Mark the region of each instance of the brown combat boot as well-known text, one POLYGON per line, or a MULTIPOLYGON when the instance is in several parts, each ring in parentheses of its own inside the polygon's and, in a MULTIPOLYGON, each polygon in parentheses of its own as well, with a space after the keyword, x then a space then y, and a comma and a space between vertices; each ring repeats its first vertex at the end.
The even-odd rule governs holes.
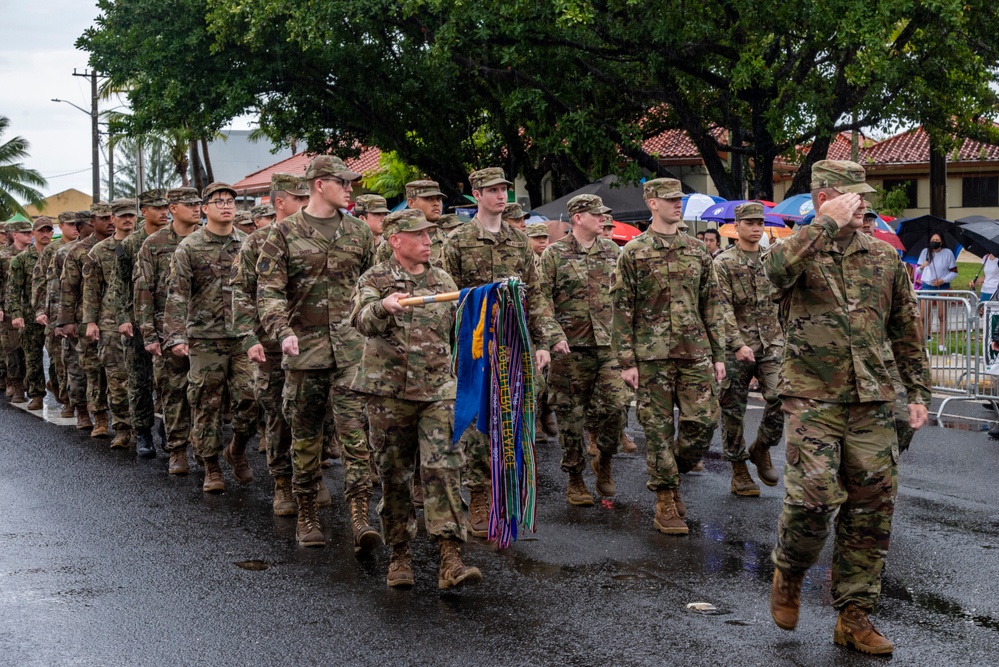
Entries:
POLYGON ((89 412, 86 405, 79 405, 75 408, 77 419, 76 428, 79 430, 91 430, 95 427, 91 420, 89 412))
POLYGON ((596 476, 596 490, 601 496, 610 497, 614 496, 616 492, 616 488, 612 473, 612 457, 601 453, 596 457, 591 460, 591 466, 596 476))
POLYGON ((892 654, 894 646, 890 641, 875 629, 868 616, 868 612, 853 603, 848 603, 839 613, 834 633, 834 643, 868 654, 883 655, 892 654))
POLYGON ((110 444, 111 449, 127 448, 130 444, 132 433, 131 427, 123 425, 115 428, 115 436, 110 444))
POLYGON ((30 399, 27 405, 27 410, 31 411, 35 411, 40 410, 44 407, 44 400, 42 396, 35 396, 30 399))
POLYGON ((673 500, 677 510, 677 514, 681 519, 685 518, 687 512, 685 504, 681 496, 680 490, 679 486, 673 490, 673 500))
POLYGON ((775 568, 770 598, 770 608, 772 617, 776 625, 785 630, 794 630, 799 620, 801 587, 803 576, 792 577, 784 574, 779 568, 775 568))
POLYGON ((469 526, 469 531, 473 537, 484 538, 488 537, 488 529, 491 491, 488 486, 477 489, 470 489, 469 526))
POLYGON ((326 541, 322 531, 317 512, 316 498, 314 493, 296 495, 296 500, 298 506, 296 532, 296 539, 299 544, 305 547, 326 547, 326 541))
POLYGON ((204 474, 203 491, 207 493, 217 493, 225 491, 225 486, 221 468, 217 456, 205 458, 203 463, 204 469, 204 474))
POLYGON ((409 588, 413 587, 415 582, 412 566, 412 556, 408 541, 393 546, 390 558, 387 577, 387 586, 394 588, 409 588))
POLYGON ((297 506, 294 498, 292 494, 292 484, 290 476, 279 476, 274 479, 273 513, 277 516, 295 516, 297 513, 297 506))
POLYGON ((638 449, 636 443, 626 433, 622 431, 620 450, 623 453, 636 453, 638 449))
POLYGON ((440 542, 440 564, 438 584, 439 589, 444 590, 459 587, 466 584, 472 584, 481 582, 483 576, 478 568, 466 565, 461 561, 460 541, 453 538, 442 538, 440 542))
POLYGON ((679 516, 675 502, 673 489, 658 489, 657 494, 657 500, 655 509, 654 526, 656 530, 662 533, 672 535, 685 535, 689 534, 689 529, 683 519, 679 516))
POLYGON ((223 451, 223 458, 232 466, 234 478, 241 484, 245 485, 251 483, 254 479, 254 474, 252 469, 248 464, 245 454, 246 446, 249 439, 247 435, 234 434, 233 438, 223 451))
POLYGON ((760 489, 753 480, 750 475, 745 461, 732 461, 732 475, 730 487, 732 493, 739 496, 752 497, 756 497, 760 496, 760 489))
POLYGON ((76 416, 76 411, 73 405, 67 401, 63 403, 60 413, 60 417, 66 419, 70 419, 76 416))
POLYGON ((168 467, 168 474, 173 475, 187 475, 189 472, 189 466, 186 446, 185 448, 170 451, 168 467))
POLYGON ((9 398, 13 396, 15 389, 15 383, 11 381, 7 381, 5 384, 5 395, 9 398))
POLYGON ((10 398, 10 403, 15 404, 22 404, 27 402, 27 399, 24 393, 23 383, 17 382, 14 385, 14 390, 10 398))
POLYGON ((594 434, 590 431, 585 431, 585 437, 588 442, 587 452, 591 457, 595 457, 599 455, 599 450, 596 443, 596 439, 594 434))
POLYGON ((584 507, 593 506, 595 501, 594 497, 586 487, 582 472, 570 472, 567 488, 567 499, 570 505, 584 507))
POLYGON ((761 445, 755 440, 748 452, 749 454, 749 459, 757 469, 758 476, 761 482, 768 486, 776 486, 779 480, 778 474, 772 465, 769 448, 761 445))
POLYGON ((332 498, 328 487, 326 484, 324 479, 320 479, 317 491, 316 499, 317 507, 325 507, 332 506, 332 498))
POLYGON ((266 453, 267 446, 267 442, 266 433, 262 431, 259 439, 258 446, 258 453, 266 453))
POLYGON ((383 544, 380 533, 369 524, 369 498, 362 495, 351 497, 349 504, 355 554, 369 554, 383 544))
POLYGON ((106 438, 109 434, 108 416, 106 411, 98 411, 94 416, 95 423, 90 436, 92 438, 106 438))

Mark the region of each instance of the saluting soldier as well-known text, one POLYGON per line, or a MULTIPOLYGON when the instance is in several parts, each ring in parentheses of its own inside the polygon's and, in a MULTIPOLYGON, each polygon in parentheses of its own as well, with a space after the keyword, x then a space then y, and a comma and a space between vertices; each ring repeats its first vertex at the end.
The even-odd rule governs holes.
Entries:
POLYGON ((45 325, 35 321, 33 273, 41 253, 51 241, 54 229, 51 219, 43 215, 26 229, 19 227, 13 232, 15 249, 20 251, 11 259, 5 299, 6 314, 11 320, 11 326, 20 333, 20 344, 25 366, 24 386, 29 399, 27 410, 41 410, 46 392, 43 354, 45 338, 45 325))

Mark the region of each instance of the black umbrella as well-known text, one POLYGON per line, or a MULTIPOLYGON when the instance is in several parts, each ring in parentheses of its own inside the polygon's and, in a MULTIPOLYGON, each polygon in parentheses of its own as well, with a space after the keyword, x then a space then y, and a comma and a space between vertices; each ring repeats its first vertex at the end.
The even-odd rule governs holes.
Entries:
POLYGON ((957 220, 956 234, 964 247, 972 253, 981 257, 987 254, 999 257, 999 221, 976 215, 957 220))
POLYGON ((898 221, 897 233, 900 240, 905 249, 904 260, 917 262, 922 251, 928 247, 930 237, 934 234, 939 234, 945 246, 957 255, 957 247, 962 245, 955 235, 956 227, 953 222, 930 215, 924 215, 898 221))

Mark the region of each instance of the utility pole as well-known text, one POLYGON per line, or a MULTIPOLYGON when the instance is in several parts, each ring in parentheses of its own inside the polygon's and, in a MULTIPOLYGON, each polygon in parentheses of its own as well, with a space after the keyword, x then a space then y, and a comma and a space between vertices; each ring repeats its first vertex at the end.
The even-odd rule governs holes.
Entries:
POLYGON ((145 167, 144 162, 143 147, 141 139, 136 141, 136 150, 137 154, 136 159, 137 168, 136 175, 136 198, 140 193, 145 191, 145 167))
POLYGON ((114 162, 113 155, 115 143, 113 134, 109 126, 108 137, 108 167, 109 177, 108 182, 109 192, 108 201, 112 201, 114 198, 114 162))
POLYGON ((90 111, 92 130, 92 175, 93 203, 100 201, 100 178, 99 155, 99 127, 98 123, 99 119, 98 98, 97 75, 97 71, 90 71, 78 72, 74 67, 73 76, 89 78, 91 82, 91 88, 92 102, 90 111))

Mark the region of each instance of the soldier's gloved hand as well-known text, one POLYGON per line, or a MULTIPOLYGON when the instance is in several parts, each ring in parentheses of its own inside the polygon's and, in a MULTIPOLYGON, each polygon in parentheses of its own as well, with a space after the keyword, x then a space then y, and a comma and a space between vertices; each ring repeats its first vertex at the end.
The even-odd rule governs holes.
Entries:
POLYGON ((145 346, 146 351, 152 355, 157 356, 162 356, 162 351, 161 346, 159 342, 155 342, 145 346))
POLYGON ((298 356, 299 353, 298 340, 297 336, 293 335, 284 339, 281 344, 283 354, 290 356, 298 356))
POLYGON ((822 204, 818 214, 828 216, 835 220, 839 228, 842 229, 851 223, 855 214, 862 203, 860 195, 853 193, 845 193, 822 204))
POLYGON ((11 326, 16 329, 23 329, 25 325, 24 318, 16 318, 11 322, 11 326))
POLYGON ((180 357, 185 357, 189 356, 189 348, 187 344, 179 344, 172 347, 171 351, 175 356, 180 357))
POLYGON ((399 304, 399 300, 410 296, 410 293, 392 293, 385 297, 381 302, 383 308, 391 315, 396 315, 405 311, 409 307, 399 304))
POLYGON ((247 351, 247 355, 250 361, 257 364, 261 364, 266 362, 266 355, 263 345, 258 343, 254 345, 247 351))
POLYGON ((735 356, 736 360, 745 363, 755 363, 755 356, 752 349, 748 346, 744 345, 736 351, 735 356))
POLYGON ((634 389, 638 389, 638 384, 639 376, 637 366, 621 371, 622 378, 626 385, 630 386, 634 389))
POLYGON ((90 338, 95 341, 99 341, 100 335, 100 331, 98 326, 95 322, 91 322, 87 324, 86 335, 90 338))
POLYGON ((720 383, 724 381, 727 375, 724 362, 714 362, 714 373, 716 382, 720 383))
POLYGON ((77 328, 76 324, 66 324, 63 328, 63 334, 67 337, 73 339, 77 339, 77 328))
POLYGON ((565 340, 561 340, 552 348, 552 352, 560 354, 570 354, 570 348, 568 342, 565 340))
POLYGON ((549 352, 545 350, 537 350, 535 354, 535 363, 537 372, 541 372, 551 361, 551 357, 549 352))
POLYGON ((134 335, 132 323, 127 322, 118 326, 118 332, 130 338, 134 335))
POLYGON ((928 410, 926 406, 922 404, 909 404, 907 405, 909 416, 909 426, 914 430, 918 430, 925 425, 928 418, 928 410))

